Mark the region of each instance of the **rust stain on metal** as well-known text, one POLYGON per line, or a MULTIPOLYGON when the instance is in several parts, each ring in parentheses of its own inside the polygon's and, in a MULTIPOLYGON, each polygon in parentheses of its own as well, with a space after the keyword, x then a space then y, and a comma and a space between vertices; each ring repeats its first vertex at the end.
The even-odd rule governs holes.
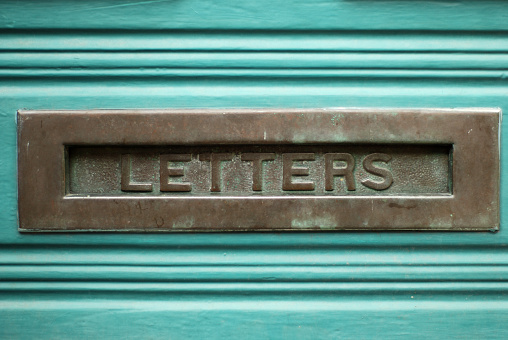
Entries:
POLYGON ((499 109, 267 109, 263 110, 105 110, 83 111, 19 111, 18 116, 18 170, 20 231, 129 231, 140 232, 334 230, 497 230, 499 226, 499 109))

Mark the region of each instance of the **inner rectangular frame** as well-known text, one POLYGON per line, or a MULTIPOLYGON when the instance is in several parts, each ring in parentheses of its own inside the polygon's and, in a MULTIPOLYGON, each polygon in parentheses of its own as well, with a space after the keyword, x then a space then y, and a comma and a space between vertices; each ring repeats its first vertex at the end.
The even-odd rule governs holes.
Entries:
POLYGON ((500 111, 496 109, 332 109, 153 110, 27 111, 18 111, 18 141, 19 231, 99 231, 168 232, 324 230, 453 230, 476 231, 497 230, 499 226, 499 127, 500 111), (441 196, 279 196, 143 197, 126 195, 115 197, 65 197, 65 150, 68 145, 80 146, 249 145, 352 144, 453 144, 452 174, 453 195, 441 196))
MULTIPOLYGON (((398 196, 416 195, 421 196, 439 196, 451 194, 452 158, 452 145, 420 144, 399 144, 379 145, 362 144, 264 145, 228 145, 224 145, 143 147, 79 146, 66 146, 66 195, 79 197, 90 196, 176 196, 242 196, 259 195, 270 196, 398 196), (309 175, 301 177, 296 176, 291 180, 297 183, 304 181, 312 182, 314 188, 310 190, 283 190, 283 154, 312 153, 314 160, 298 162, 307 169, 309 175), (390 155, 390 160, 383 165, 382 169, 387 169, 393 179, 386 189, 374 189, 361 182, 365 180, 378 181, 382 178, 365 170, 363 165, 366 155, 380 153, 390 155), (338 154, 352 155, 353 162, 352 176, 347 181, 344 175, 334 177, 332 189, 326 189, 325 168, 325 154, 338 154), (226 153, 231 155, 232 159, 221 164, 220 177, 220 191, 211 191, 211 166, 209 161, 200 160, 199 157, 211 153, 226 153), (183 176, 173 177, 160 175, 160 158, 166 154, 182 154, 191 156, 189 161, 172 164, 183 169, 183 176), (253 165, 251 161, 241 161, 244 153, 268 153, 275 158, 263 162, 258 190, 253 190, 253 165), (122 155, 129 155, 130 163, 130 179, 134 182, 149 185, 151 189, 133 190, 122 190, 122 155), (174 183, 187 182, 190 190, 182 192, 161 190, 160 183, 161 179, 169 180, 174 183), (347 183, 355 187, 349 191, 347 183)), ((338 161, 337 166, 345 167, 345 163, 338 161)))

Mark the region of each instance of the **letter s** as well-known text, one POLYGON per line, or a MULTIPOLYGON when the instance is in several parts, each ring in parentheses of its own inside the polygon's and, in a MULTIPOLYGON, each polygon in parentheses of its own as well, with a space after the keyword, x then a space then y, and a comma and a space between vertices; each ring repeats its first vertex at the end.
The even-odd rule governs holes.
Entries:
POLYGON ((383 180, 379 182, 368 179, 360 181, 366 187, 376 190, 386 190, 392 185, 393 181, 393 177, 390 170, 376 166, 373 162, 384 162, 386 163, 390 161, 392 157, 390 155, 381 153, 374 153, 369 155, 364 159, 363 164, 364 169, 369 173, 383 178, 383 180))

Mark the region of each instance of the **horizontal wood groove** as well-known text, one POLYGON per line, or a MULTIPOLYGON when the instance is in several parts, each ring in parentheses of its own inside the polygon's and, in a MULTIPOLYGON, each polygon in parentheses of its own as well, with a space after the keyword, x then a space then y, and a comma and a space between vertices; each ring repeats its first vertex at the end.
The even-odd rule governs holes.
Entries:
POLYGON ((508 34, 503 32, 393 31, 313 31, 307 32, 275 30, 189 30, 149 31, 143 30, 124 31, 40 30, 3 30, 0 39, 0 78, 7 80, 51 79, 89 79, 100 80, 157 78, 164 79, 272 79, 276 80, 293 79, 436 79, 469 79, 503 81, 507 78, 508 62, 508 34))
POLYGON ((376 282, 372 283, 360 282, 349 283, 339 282, 267 282, 263 283, 253 282, 234 282, 230 283, 218 282, 188 282, 176 283, 154 282, 25 282, 5 281, 0 283, 0 299, 2 298, 1 293, 12 292, 34 292, 38 293, 51 292, 62 294, 66 292, 83 292, 87 293, 100 292, 112 292, 117 291, 125 294, 129 292, 154 293, 172 292, 182 294, 218 293, 223 294, 272 293, 276 292, 281 295, 291 295, 300 293, 307 295, 318 295, 328 293, 341 294, 356 294, 406 292, 419 293, 440 293, 448 294, 453 292, 467 294, 491 293, 505 295, 508 289, 508 282, 455 282, 451 283, 443 282, 376 282))
POLYGON ((12 79, 99 79, 104 80, 145 78, 177 79, 222 78, 233 79, 346 79, 350 78, 367 79, 470 79, 504 81, 507 77, 508 63, 508 34, 500 33, 495 34, 434 32, 354 32, 268 32, 264 31, 242 32, 235 31, 159 32, 84 32, 32 33, 8 31, 0 37, 0 78, 7 80, 12 79))
POLYGON ((358 31, 273 31, 259 30, 237 31, 233 30, 163 31, 145 31, 141 30, 125 31, 99 31, 89 30, 77 31, 67 30, 47 31, 43 30, 23 31, 0 30, 0 51, 13 53, 20 52, 134 52, 208 52, 212 51, 229 52, 318 52, 326 53, 339 52, 358 52, 397 53, 410 52, 445 53, 503 53, 508 51, 508 31, 484 32, 458 31, 454 32, 440 31, 419 31, 415 32, 403 30, 395 31, 372 30, 358 31))
MULTIPOLYGON (((449 246, 418 249, 418 247, 405 248, 401 247, 343 247, 306 247, 299 249, 283 246, 272 248, 258 244, 243 248, 226 246, 193 248, 180 247, 168 248, 152 246, 129 247, 85 246, 79 245, 63 247, 56 245, 47 245, 43 249, 36 246, 24 247, 2 246, 0 253, 0 263, 4 265, 41 266, 39 265, 58 266, 62 265, 91 266, 206 266, 213 268, 224 266, 259 266, 263 268, 273 266, 292 266, 298 270, 305 267, 324 266, 366 266, 370 268, 386 266, 390 268, 402 265, 421 266, 429 266, 439 271, 443 269, 438 266, 463 266, 465 271, 470 266, 485 266, 495 271, 500 266, 508 265, 505 248, 492 245, 488 247, 459 247, 449 246)), ((33 267, 41 269, 45 267, 33 267)))
POLYGON ((476 282, 508 282, 508 265, 470 265, 466 266, 454 265, 350 265, 290 265, 286 266, 240 265, 231 265, 219 266, 209 265, 201 266, 191 265, 187 266, 123 265, 42 265, 0 265, 0 281, 7 282, 76 282, 79 286, 79 282, 137 282, 141 283, 152 282, 222 282, 226 283, 241 282, 360 282, 476 282))
MULTIPOLYGON (((181 298, 177 303, 163 295, 158 299, 146 299, 146 296, 121 299, 112 297, 94 298, 75 298, 63 299, 42 297, 38 300, 12 299, 0 300, 0 311, 4 313, 0 321, 4 321, 3 325, 12 326, 12 321, 16 321, 21 327, 24 323, 15 316, 13 318, 11 312, 36 313, 37 317, 34 321, 42 320, 55 321, 54 317, 70 313, 82 318, 90 312, 99 312, 97 318, 101 318, 105 310, 116 312, 121 310, 142 312, 134 316, 136 319, 147 314, 168 311, 176 312, 173 320, 178 323, 178 317, 183 318, 181 313, 190 312, 199 312, 205 314, 209 311, 217 311, 223 314, 235 314, 239 312, 247 312, 247 316, 251 316, 253 311, 262 311, 265 315, 257 315, 256 323, 266 323, 270 318, 266 316, 274 313, 283 312, 284 316, 298 314, 312 323, 316 323, 315 318, 324 319, 321 315, 317 316, 312 312, 328 312, 332 314, 328 322, 335 322, 342 321, 353 313, 359 311, 376 311, 367 322, 374 318, 378 319, 400 318, 400 314, 392 313, 402 311, 411 311, 428 327, 427 313, 439 314, 443 319, 452 311, 459 311, 459 317, 469 316, 468 321, 479 321, 470 317, 468 312, 474 316, 482 316, 486 314, 492 319, 490 313, 495 311, 504 313, 498 317, 504 318, 508 313, 508 301, 480 295, 480 297, 456 300, 441 296, 441 299, 422 299, 417 295, 406 294, 397 298, 391 296, 380 299, 370 299, 367 304, 365 299, 356 299, 352 297, 347 301, 331 299, 331 293, 319 299, 293 299, 286 296, 279 298, 267 298, 252 300, 247 297, 233 300, 214 300, 203 302, 202 300, 181 298), (64 314, 43 316, 40 311, 57 311, 61 310, 64 314), (337 312, 345 312, 342 318, 338 318, 337 312)), ((120 328, 114 324, 110 334, 117 335, 120 328)), ((125 318, 130 313, 116 313, 121 318, 125 318)), ((235 321, 235 315, 228 315, 228 320, 235 321)), ((354 314, 353 318, 362 319, 366 317, 354 314)), ((484 325, 488 319, 484 317, 479 324, 484 325)), ((34 336, 40 335, 40 327, 38 333, 33 332, 34 336)), ((202 321, 207 315, 200 315, 202 321)), ((10 334, 19 334, 11 330, 10 334)), ((445 320, 446 325, 449 326, 449 321, 445 320)), ((285 321, 274 321, 279 324, 285 321)), ((259 337, 249 337, 254 340, 259 337)), ((462 338, 468 338, 465 334, 462 338)), ((392 323, 389 327, 394 328, 392 323)))
POLYGON ((324 70, 308 69, 257 69, 253 68, 237 69, 228 68, 218 69, 209 68, 205 69, 123 69, 119 68, 113 69, 57 69, 25 69, 21 70, 11 69, 0 69, 0 78, 7 79, 46 79, 50 80, 67 79, 106 79, 110 80, 119 79, 196 79, 200 78, 219 79, 229 79, 233 78, 240 79, 265 79, 270 78, 282 80, 287 79, 376 79, 461 79, 507 81, 508 74, 506 70, 485 71, 481 70, 433 70, 365 69, 345 69, 341 70, 329 69, 324 70))
POLYGON ((158 52, 78 52, 32 52, 20 53, 0 52, 0 68, 9 70, 38 69, 42 70, 61 69, 79 70, 94 69, 106 71, 142 68, 154 69, 298 69, 332 70, 337 69, 425 69, 448 70, 452 69, 469 70, 504 70, 508 68, 508 53, 458 53, 392 52, 388 53, 368 52, 317 52, 313 51, 263 52, 158 52))

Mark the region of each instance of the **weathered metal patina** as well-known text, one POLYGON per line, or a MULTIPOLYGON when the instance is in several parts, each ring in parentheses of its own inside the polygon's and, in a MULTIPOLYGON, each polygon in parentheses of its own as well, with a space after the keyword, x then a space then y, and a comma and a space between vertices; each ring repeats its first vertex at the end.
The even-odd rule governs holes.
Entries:
POLYGON ((295 230, 497 230, 499 226, 499 109, 329 109, 205 110, 107 110, 85 111, 22 111, 18 112, 19 214, 21 231, 270 231, 295 230))

